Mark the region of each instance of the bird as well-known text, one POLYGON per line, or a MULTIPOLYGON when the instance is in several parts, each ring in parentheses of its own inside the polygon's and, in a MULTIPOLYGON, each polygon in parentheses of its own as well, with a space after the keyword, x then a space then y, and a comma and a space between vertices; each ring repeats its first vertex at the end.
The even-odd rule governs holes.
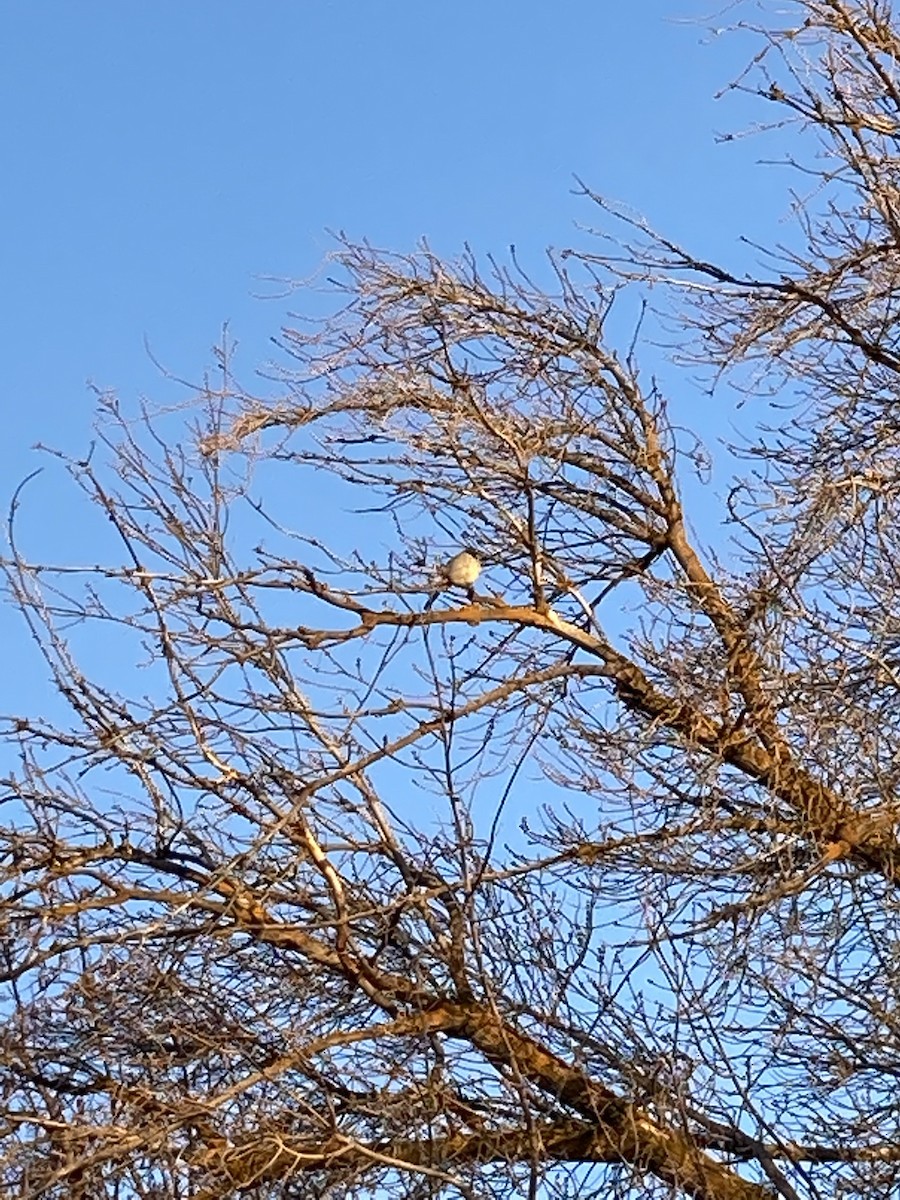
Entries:
MULTIPOLYGON (((441 566, 440 573, 442 583, 456 587, 465 588, 469 602, 474 602, 475 598, 474 584, 480 575, 482 567, 481 561, 477 553, 470 547, 466 547, 457 553, 441 566)), ((437 593, 433 593, 426 604, 426 611, 431 608, 437 597, 437 593)))

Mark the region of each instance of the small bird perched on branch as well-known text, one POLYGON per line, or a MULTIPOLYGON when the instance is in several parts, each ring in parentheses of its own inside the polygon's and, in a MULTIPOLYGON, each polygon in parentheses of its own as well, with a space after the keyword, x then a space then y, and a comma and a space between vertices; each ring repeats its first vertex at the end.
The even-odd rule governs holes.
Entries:
MULTIPOLYGON (((456 554, 441 567, 441 582, 451 586, 465 588, 469 602, 473 602, 475 598, 474 584, 480 575, 482 567, 481 561, 475 551, 467 547, 456 554)), ((426 602, 425 611, 429 610, 437 598, 438 593, 436 591, 426 602)))

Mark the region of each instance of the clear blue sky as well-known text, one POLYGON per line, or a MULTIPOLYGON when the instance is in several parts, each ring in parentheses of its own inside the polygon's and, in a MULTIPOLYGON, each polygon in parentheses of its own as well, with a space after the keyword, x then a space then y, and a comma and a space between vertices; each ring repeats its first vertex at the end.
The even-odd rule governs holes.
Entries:
MULTIPOLYGON (((739 235, 766 242, 782 237, 789 179, 777 169, 754 166, 770 148, 752 138, 716 146, 715 136, 763 114, 713 94, 737 74, 751 50, 745 39, 713 34, 698 20, 725 0, 146 0, 5 0, 0 11, 0 275, 3 291, 0 387, 0 515, 18 482, 41 461, 29 447, 39 441, 81 454, 90 444, 92 401, 86 382, 116 389, 126 402, 167 394, 144 344, 177 375, 199 379, 225 320, 240 343, 241 377, 269 356, 268 338, 304 299, 259 300, 278 291, 264 276, 307 277, 330 248, 329 228, 404 252, 425 236, 436 251, 452 255, 465 243, 501 254, 513 242, 523 263, 537 263, 544 246, 577 242, 575 222, 591 223, 591 208, 570 194, 576 173, 596 190, 622 201, 705 256, 744 262, 739 235)), ((29 550, 92 563, 96 522, 85 528, 61 470, 49 470, 27 491, 29 550)), ((0 608, 0 713, 53 709, 40 663, 16 614, 0 608)))
MULTIPOLYGON (((543 247, 576 241, 575 221, 591 222, 591 207, 571 195, 574 173, 706 254, 737 255, 737 235, 770 236, 785 207, 784 178, 752 165, 764 148, 753 140, 716 147, 714 134, 747 120, 734 102, 712 100, 745 59, 748 45, 694 23, 707 9, 695 0, 561 0, 458 0, 450 5, 408 0, 259 0, 154 0, 153 4, 8 0, 0 17, 0 110, 2 114, 2 333, 0 506, 37 460, 30 448, 38 440, 79 453, 89 444, 92 402, 85 381, 116 389, 127 401, 163 390, 143 340, 174 373, 199 378, 225 319, 240 342, 243 373, 269 355, 267 338, 302 300, 259 300, 277 290, 263 276, 307 276, 330 247, 327 229, 341 229, 390 249, 409 250, 424 236, 439 252, 453 254, 464 243, 501 253, 513 241, 523 261, 537 262, 543 247)), ((77 544, 82 534, 62 483, 50 477, 28 496, 50 545, 77 544)), ((9 613, 0 615, 0 637, 10 629, 9 613)))

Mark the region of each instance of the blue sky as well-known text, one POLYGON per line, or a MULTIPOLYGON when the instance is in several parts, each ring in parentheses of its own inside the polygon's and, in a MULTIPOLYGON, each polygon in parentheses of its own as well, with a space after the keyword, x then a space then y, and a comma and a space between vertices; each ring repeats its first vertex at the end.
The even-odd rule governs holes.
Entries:
MULTIPOLYGON (((225 321, 239 344, 242 377, 270 356, 269 340, 290 310, 321 306, 320 298, 284 293, 271 277, 308 278, 332 245, 328 229, 407 252, 424 236, 439 253, 452 255, 464 244, 500 254, 513 242, 523 264, 539 264, 543 248, 587 241, 574 225, 592 222, 591 207, 571 194, 575 174, 705 256, 730 264, 747 261, 738 236, 765 243, 785 237, 788 177, 756 163, 772 149, 754 138, 717 145, 715 136, 766 115, 732 98, 713 99, 753 52, 745 38, 709 32, 728 17, 701 19, 726 1, 678 0, 343 0, 155 0, 128 4, 102 0, 6 0, 0 13, 0 276, 6 301, 1 324, 0 512, 4 513, 15 485, 41 461, 31 448, 38 441, 79 455, 90 445, 93 400, 87 381, 116 390, 128 404, 171 394, 145 348, 177 376, 200 379, 225 321)), ((96 522, 87 527, 62 472, 51 467, 28 489, 26 526, 33 555, 96 562, 96 522)), ((39 711, 51 706, 43 671, 15 613, 0 608, 0 712, 39 711)), ((697 424, 715 435, 715 410, 687 388, 687 404, 698 403, 697 424)))
MULTIPOLYGON (((0 44, 3 186, 0 202, 4 293, 0 503, 38 462, 31 448, 38 441, 81 454, 89 444, 92 398, 86 382, 116 389, 126 402, 167 395, 144 342, 173 373, 198 380, 225 320, 239 342, 243 375, 269 356, 268 338, 303 296, 268 300, 283 290, 266 277, 309 277, 332 245, 327 230, 342 230, 390 249, 410 250, 425 236, 436 251, 452 255, 465 243, 501 254, 513 242, 523 262, 538 264, 543 247, 577 242, 576 222, 591 223, 591 207, 571 194, 576 173, 597 190, 625 202, 701 252, 735 262, 738 234, 770 238, 786 205, 785 180, 753 164, 765 148, 753 139, 716 146, 715 134, 748 121, 738 102, 712 98, 746 60, 747 43, 710 33, 697 0, 648 0, 626 3, 459 0, 451 6, 412 0, 297 0, 293 3, 156 0, 152 5, 14 0, 4 6, 0 44)), ((29 519, 43 547, 91 545, 67 486, 50 471, 28 492, 29 519)))

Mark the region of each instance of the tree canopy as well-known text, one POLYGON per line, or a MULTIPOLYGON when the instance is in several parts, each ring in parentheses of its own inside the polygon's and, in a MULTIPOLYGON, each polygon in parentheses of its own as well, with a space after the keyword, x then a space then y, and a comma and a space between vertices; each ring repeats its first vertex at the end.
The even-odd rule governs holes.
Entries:
POLYGON ((44 716, 8 716, 0 814, 0 1175, 9 1194, 31 1198, 524 1197, 690 1196, 703 1200, 895 1196, 900 1185, 900 844, 900 539, 896 514, 900 497, 900 23, 883 0, 802 0, 762 14, 748 71, 732 84, 758 102, 761 126, 791 127, 795 225, 784 245, 749 249, 742 265, 710 263, 584 188, 598 231, 530 273, 520 261, 393 254, 345 241, 331 263, 332 315, 283 328, 272 365, 244 387, 225 338, 215 371, 183 410, 127 412, 112 395, 100 396, 95 450, 66 466, 98 518, 104 561, 49 563, 18 528, 37 483, 25 482, 11 501, 5 579, 56 695, 44 716), (727 452, 702 441, 706 403, 733 409, 743 429, 727 452), (482 561, 473 586, 454 586, 443 566, 464 547, 482 561))

